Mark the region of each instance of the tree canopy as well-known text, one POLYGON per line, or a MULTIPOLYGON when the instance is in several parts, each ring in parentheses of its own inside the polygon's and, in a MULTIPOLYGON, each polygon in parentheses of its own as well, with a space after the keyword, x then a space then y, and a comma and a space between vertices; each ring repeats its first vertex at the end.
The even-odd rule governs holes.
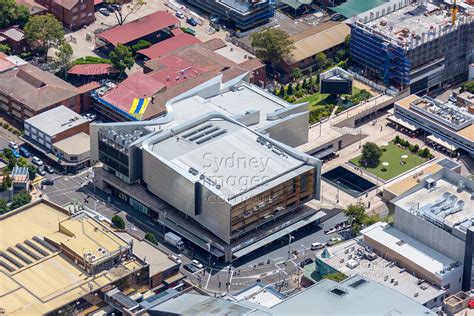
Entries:
POLYGON ((146 233, 145 238, 147 240, 152 243, 156 245, 158 245, 158 240, 157 240, 155 235, 152 233, 146 233))
POLYGON ((110 51, 109 57, 114 68, 118 70, 121 74, 127 69, 131 69, 134 63, 134 60, 133 55, 131 49, 127 46, 120 44, 119 43, 111 53, 110 51))
POLYGON ((125 227, 125 223, 124 219, 120 216, 118 215, 114 215, 111 220, 114 226, 120 229, 124 229, 125 227))
POLYGON ((368 142, 363 145, 362 150, 362 156, 360 160, 361 162, 364 166, 373 168, 377 166, 380 162, 380 159, 382 155, 382 151, 376 144, 371 142, 368 142))
POLYGON ((31 48, 36 50, 43 54, 47 54, 47 51, 51 48, 56 48, 60 46, 64 41, 64 32, 62 24, 51 14, 47 14, 45 15, 33 16, 26 24, 24 29, 25 37, 31 48))
POLYGON ((64 70, 65 77, 67 75, 67 71, 69 67, 73 53, 73 49, 69 43, 64 42, 58 49, 55 54, 56 56, 56 61, 59 67, 64 70))
POLYGON ((0 29, 6 28, 10 27, 14 25, 19 25, 21 28, 25 25, 30 17, 29 9, 25 6, 16 4, 15 0, 0 0, 0 29))
POLYGON ((15 209, 25 205, 31 202, 31 198, 32 199, 30 194, 24 190, 20 191, 20 192, 13 195, 12 200, 11 209, 15 209))
POLYGON ((467 82, 462 85, 462 89, 463 91, 467 91, 471 93, 474 93, 474 80, 472 80, 467 82))
POLYGON ((271 65, 273 69, 276 64, 281 61, 285 58, 291 55, 291 53, 295 47, 294 48, 293 42, 290 37, 287 33, 279 29, 273 28, 272 29, 266 28, 259 32, 251 33, 251 44, 255 51, 256 56, 266 63, 271 65))
POLYGON ((133 2, 129 4, 127 0, 107 0, 106 2, 111 5, 115 4, 119 6, 115 11, 114 9, 114 14, 119 25, 123 25, 129 16, 139 11, 146 3, 144 0, 139 0, 131 1, 133 2), (127 4, 127 9, 128 9, 127 13, 123 12, 123 8, 124 4, 127 4))

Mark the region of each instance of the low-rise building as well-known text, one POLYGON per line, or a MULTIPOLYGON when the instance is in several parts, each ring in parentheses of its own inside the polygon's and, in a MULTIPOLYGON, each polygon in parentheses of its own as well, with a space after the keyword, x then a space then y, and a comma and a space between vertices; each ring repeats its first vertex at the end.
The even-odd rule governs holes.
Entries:
POLYGON ((88 165, 90 160, 90 150, 89 121, 85 118, 77 113, 62 105, 25 120, 24 125, 24 134, 23 139, 32 146, 51 158, 66 169, 75 170, 88 165))
POLYGON ((63 105, 78 113, 81 111, 81 93, 73 86, 63 80, 48 72, 42 70, 28 63, 16 56, 6 56, 0 52, 0 108, 2 111, 18 121, 21 122, 38 114, 61 105, 63 105))

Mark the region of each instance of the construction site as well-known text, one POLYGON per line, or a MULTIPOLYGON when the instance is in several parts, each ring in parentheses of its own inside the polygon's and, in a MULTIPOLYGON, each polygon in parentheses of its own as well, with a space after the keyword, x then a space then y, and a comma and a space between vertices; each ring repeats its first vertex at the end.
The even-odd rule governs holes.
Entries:
POLYGON ((402 1, 392 1, 360 15, 352 20, 352 25, 350 53, 354 62, 360 67, 362 73, 389 86, 402 90, 409 87, 412 93, 426 93, 467 79, 469 63, 473 60, 472 52, 474 47, 474 13, 465 6, 458 6, 457 1, 449 2, 420 0, 416 1, 404 0, 402 1))

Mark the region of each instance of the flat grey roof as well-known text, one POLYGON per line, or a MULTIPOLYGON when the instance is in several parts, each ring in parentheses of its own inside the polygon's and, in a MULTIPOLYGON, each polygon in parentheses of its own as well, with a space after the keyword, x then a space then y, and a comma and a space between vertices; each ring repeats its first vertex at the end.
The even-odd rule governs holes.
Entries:
POLYGON ((283 149, 274 145, 258 143, 262 138, 256 133, 247 128, 225 119, 213 118, 179 132, 174 132, 172 136, 154 143, 150 146, 153 152, 167 160, 183 173, 187 173, 191 176, 191 170, 196 170, 195 176, 198 180, 204 177, 216 185, 216 189, 220 190, 225 198, 230 199, 234 196, 248 191, 252 188, 259 186, 279 177, 290 175, 295 176, 294 172, 298 173, 310 170, 313 166, 308 166, 305 161, 297 159, 287 154, 283 149))
POLYGON ((90 150, 90 136, 83 132, 79 133, 72 136, 55 143, 53 146, 65 153, 69 155, 82 155, 87 154, 90 150))
POLYGON ((53 136, 58 134, 73 127, 80 125, 88 121, 84 117, 63 105, 57 107, 39 114, 24 121, 27 123, 45 134, 49 136, 53 136))

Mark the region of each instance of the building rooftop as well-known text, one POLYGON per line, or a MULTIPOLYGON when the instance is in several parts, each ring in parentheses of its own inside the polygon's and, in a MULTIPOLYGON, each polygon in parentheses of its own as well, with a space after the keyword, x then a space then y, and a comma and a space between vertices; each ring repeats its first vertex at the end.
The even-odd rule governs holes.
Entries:
POLYGON ((269 1, 267 0, 250 1, 232 0, 219 0, 215 1, 225 6, 230 9, 238 12, 242 14, 248 14, 252 12, 253 10, 254 5, 260 3, 266 3, 269 1))
POLYGON ((293 64, 338 45, 342 44, 350 33, 350 28, 347 24, 338 22, 329 21, 321 24, 315 27, 297 34, 291 37, 294 43, 295 48, 292 53, 287 59, 288 63, 293 64))
POLYGON ((173 164, 175 168, 192 177, 200 178, 204 177, 206 182, 219 191, 222 198, 232 200, 255 189, 263 187, 272 180, 280 178, 290 179, 294 176, 294 172, 299 172, 303 169, 312 169, 302 160, 296 159, 279 146, 273 145, 250 129, 221 116, 197 123, 192 122, 188 124, 178 132, 174 129, 171 136, 155 141, 151 140, 149 147, 150 151, 173 164))
POLYGON ((24 121, 36 129, 51 137, 72 128, 88 122, 88 120, 72 110, 63 105, 60 106, 34 116, 24 121))
POLYGON ((54 142, 54 147, 67 154, 77 156, 87 154, 90 150, 90 136, 83 132, 79 133, 55 143, 54 142))
POLYGON ((24 104, 33 111, 39 111, 52 105, 60 103, 65 100, 78 95, 77 89, 73 86, 51 73, 43 71, 15 56, 2 57, 0 54, 0 93, 8 96, 24 104))
POLYGON ((474 213, 474 201, 472 198, 474 190, 474 181, 462 177, 456 174, 447 171, 432 179, 430 178, 424 180, 421 186, 402 195, 398 198, 394 200, 394 204, 402 209, 413 213, 437 225, 446 225, 451 228, 458 225, 467 228, 473 225, 474 213), (427 182, 433 182, 433 188, 427 188, 427 182), (460 179, 453 178, 449 175, 455 176, 460 179))
POLYGON ((119 44, 126 44, 163 29, 170 26, 179 25, 179 20, 173 15, 166 11, 159 11, 125 24, 114 27, 96 35, 99 38, 115 46, 119 44))
POLYGON ((177 49, 195 44, 201 43, 201 41, 194 36, 186 33, 181 34, 177 35, 157 43, 148 48, 140 50, 137 53, 141 54, 150 59, 153 59, 161 57, 177 49))
POLYGON ((420 283, 418 278, 396 265, 377 255, 374 260, 370 260, 362 254, 366 253, 366 248, 362 241, 354 239, 347 242, 341 243, 327 249, 330 254, 330 258, 321 258, 321 251, 317 255, 318 259, 329 265, 335 269, 348 276, 359 275, 374 282, 379 283, 410 298, 419 303, 423 304, 441 295, 444 291, 426 282, 420 283), (355 260, 357 264, 350 265, 350 267, 346 264, 351 260, 355 260), (417 297, 414 296, 417 291, 419 293, 417 297))
POLYGON ((286 298, 281 294, 274 288, 270 286, 265 286, 260 283, 255 283, 254 285, 250 286, 232 296, 238 301, 245 301, 260 305, 269 308, 283 301, 286 298))
POLYGON ((412 263, 423 270, 426 271, 440 279, 444 278, 446 274, 457 269, 462 269, 461 264, 458 264, 453 260, 427 246, 408 235, 393 227, 386 223, 378 222, 361 231, 365 240, 365 238, 369 238, 405 258, 412 263))
POLYGON ((141 263, 133 259, 128 259, 110 269, 91 275, 86 272, 72 261, 61 249, 68 249, 68 255, 87 258, 92 262, 100 263, 101 259, 107 259, 108 254, 129 247, 128 243, 117 236, 106 226, 82 213, 71 218, 66 210, 49 202, 41 200, 6 214, 0 217, 0 229, 2 236, 0 243, 0 250, 2 254, 0 273, 0 305, 6 314, 46 314, 80 298, 89 293, 110 284, 142 267, 141 263))
MULTIPOLYGON (((396 42, 402 46, 410 46, 414 43, 421 40, 427 40, 433 37, 437 37, 451 27, 451 16, 448 9, 443 9, 429 2, 425 1, 423 6, 416 3, 391 12, 383 16, 365 24, 369 28, 378 33, 396 42)), ((457 23, 461 23, 467 17, 459 11, 457 23)))

